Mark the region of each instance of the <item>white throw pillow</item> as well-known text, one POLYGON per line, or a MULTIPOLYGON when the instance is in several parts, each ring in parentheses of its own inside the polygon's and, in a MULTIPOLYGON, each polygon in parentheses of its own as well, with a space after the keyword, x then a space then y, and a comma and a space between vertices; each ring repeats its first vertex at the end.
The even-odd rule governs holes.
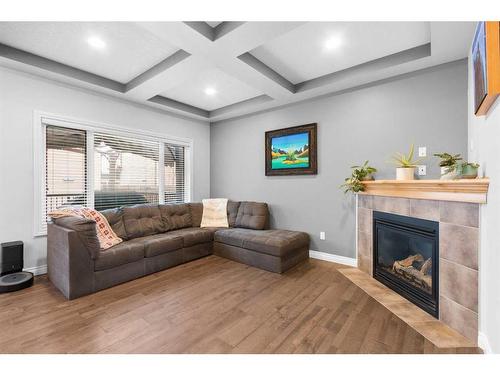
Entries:
POLYGON ((229 227, 227 215, 227 205, 228 199, 220 198, 216 199, 202 199, 203 206, 203 210, 202 219, 200 227, 202 228, 207 227, 222 227, 227 228, 229 227))

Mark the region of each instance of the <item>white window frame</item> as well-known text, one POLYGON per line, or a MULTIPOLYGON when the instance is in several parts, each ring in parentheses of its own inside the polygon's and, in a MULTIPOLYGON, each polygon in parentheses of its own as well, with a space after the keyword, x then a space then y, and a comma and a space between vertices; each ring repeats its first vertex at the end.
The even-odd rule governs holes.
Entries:
POLYGON ((43 222, 42 215, 45 202, 46 150, 46 125, 53 125, 87 131, 87 205, 92 207, 94 195, 93 137, 95 132, 103 132, 120 136, 132 136, 140 139, 158 141, 159 145, 159 202, 164 204, 164 171, 162 167, 164 157, 163 152, 165 143, 174 143, 185 147, 185 194, 189 203, 193 200, 194 162, 194 143, 193 139, 167 135, 149 131, 132 129, 121 126, 107 124, 39 111, 34 111, 33 128, 34 192, 34 237, 46 236, 47 232, 43 228, 43 222))

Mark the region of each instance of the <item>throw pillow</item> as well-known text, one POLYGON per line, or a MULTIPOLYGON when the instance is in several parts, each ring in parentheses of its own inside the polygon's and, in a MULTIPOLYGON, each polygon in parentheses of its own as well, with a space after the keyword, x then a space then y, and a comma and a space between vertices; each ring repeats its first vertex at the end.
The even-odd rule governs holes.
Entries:
POLYGON ((203 210, 202 219, 200 227, 202 228, 209 227, 222 227, 227 228, 229 227, 227 215, 227 205, 228 199, 219 198, 217 199, 202 199, 203 206, 203 210))

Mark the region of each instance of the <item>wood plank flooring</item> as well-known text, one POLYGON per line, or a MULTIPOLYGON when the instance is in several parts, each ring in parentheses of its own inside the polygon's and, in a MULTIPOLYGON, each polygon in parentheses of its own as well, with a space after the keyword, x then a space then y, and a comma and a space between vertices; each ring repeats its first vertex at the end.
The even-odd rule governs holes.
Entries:
POLYGON ((436 347, 341 274, 338 269, 346 266, 311 259, 282 275, 267 272, 214 256, 204 258, 68 302, 50 283, 45 276, 37 277, 33 287, 19 292, 0 295, 0 353, 401 353, 476 352, 470 348, 442 350, 436 347))

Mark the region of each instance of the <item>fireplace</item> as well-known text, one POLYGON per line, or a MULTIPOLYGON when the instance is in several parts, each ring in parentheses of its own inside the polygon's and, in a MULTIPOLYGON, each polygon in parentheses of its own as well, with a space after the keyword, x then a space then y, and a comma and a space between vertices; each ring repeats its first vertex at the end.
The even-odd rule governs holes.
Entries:
POLYGON ((373 277, 432 315, 438 318, 439 282, 438 278, 439 254, 439 222, 381 212, 373 211, 373 277))

